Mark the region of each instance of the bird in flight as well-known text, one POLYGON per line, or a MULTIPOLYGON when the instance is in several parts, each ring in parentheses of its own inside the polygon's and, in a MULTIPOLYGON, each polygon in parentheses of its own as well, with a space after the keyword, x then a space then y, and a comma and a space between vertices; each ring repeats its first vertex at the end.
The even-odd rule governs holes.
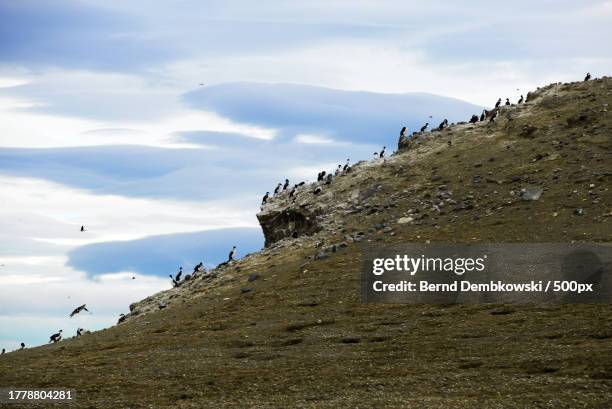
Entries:
POLYGON ((84 304, 74 309, 70 315, 70 317, 72 317, 77 314, 84 310, 85 311, 89 312, 86 307, 86 304, 84 304))

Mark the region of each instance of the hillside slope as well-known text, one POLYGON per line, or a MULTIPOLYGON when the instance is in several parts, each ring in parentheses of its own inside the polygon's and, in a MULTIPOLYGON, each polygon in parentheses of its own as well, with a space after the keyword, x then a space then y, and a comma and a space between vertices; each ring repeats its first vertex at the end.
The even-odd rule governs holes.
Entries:
POLYGON ((247 256, 230 266, 219 266, 210 277, 201 277, 132 305, 126 323, 76 339, 8 354, 0 358, 0 384, 27 387, 71 387, 77 390, 79 408, 295 407, 330 408, 343 407, 512 408, 519 407, 574 408, 612 407, 612 305, 364 305, 359 300, 360 246, 369 243, 425 242, 466 243, 520 242, 611 242, 611 196, 612 78, 582 83, 554 84, 531 93, 527 104, 504 108, 496 121, 457 125, 445 130, 417 135, 388 160, 359 163, 315 196, 310 185, 302 188, 294 202, 284 195, 274 198, 258 216, 266 237, 267 249, 247 256), (544 189, 538 201, 522 201, 520 190, 532 187, 544 189), (169 306, 160 311, 159 302, 169 306))

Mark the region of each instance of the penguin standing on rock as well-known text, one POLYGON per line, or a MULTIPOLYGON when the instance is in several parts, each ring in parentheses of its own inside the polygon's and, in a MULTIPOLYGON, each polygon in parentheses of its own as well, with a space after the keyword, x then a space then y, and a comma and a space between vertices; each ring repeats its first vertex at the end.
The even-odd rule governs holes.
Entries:
POLYGON ((407 129, 405 126, 403 127, 402 128, 400 132, 400 138, 406 137, 405 136, 407 129))
POLYGON ((178 282, 180 282, 181 277, 183 273, 183 270, 181 265, 179 268, 179 271, 177 272, 175 280, 178 282))
POLYGON ((234 261, 235 260, 236 252, 236 246, 233 246, 233 247, 228 256, 228 262, 234 261))
POLYGON ((379 158, 384 158, 386 146, 383 146, 383 148, 380 153, 379 156, 379 158))
POLYGON ((265 192, 267 193, 264 195, 262 199, 262 203, 260 204, 264 205, 266 204, 269 197, 269 192, 265 192))
POLYGON ((287 189, 289 185, 289 180, 287 179, 285 179, 285 182, 283 186, 283 191, 287 190, 287 189))
POLYGON ((586 81, 590 80, 591 76, 590 72, 587 72, 586 77, 585 75, 584 81, 586 81))
POLYGON ((338 165, 338 166, 334 174, 336 176, 337 176, 341 173, 342 169, 342 165, 338 165))
POLYGON ((331 184, 333 179, 333 175, 330 173, 329 175, 328 173, 325 183, 329 185, 330 184, 331 184))
POLYGON ((483 110, 483 112, 481 114, 480 118, 479 118, 481 122, 485 120, 486 118, 486 110, 483 110))
POLYGON ((495 108, 498 108, 501 104, 502 100, 503 99, 499 98, 496 103, 495 106, 495 108))
POLYGON ((274 191, 274 195, 278 194, 282 186, 281 182, 280 184, 279 182, 278 184, 274 191))
POLYGON ((119 324, 124 322, 127 318, 127 316, 123 313, 119 315, 119 318, 117 323, 119 324))
POLYGON ((524 102, 524 98, 523 95, 521 95, 519 101, 518 99, 518 104, 522 104, 524 102))
POLYGON ((179 283, 178 282, 172 275, 171 273, 169 276, 171 279, 172 285, 174 288, 179 287, 179 283))
POLYGON ((322 192, 322 188, 320 186, 316 186, 316 187, 313 192, 316 195, 320 194, 322 192))
POLYGON ((77 328, 76 335, 76 337, 80 337, 82 335, 83 329, 84 328, 77 328))
POLYGON ((290 199, 291 198, 295 196, 297 191, 298 185, 296 184, 291 190, 289 194, 290 199))
POLYGON ((421 134, 423 131, 424 133, 427 128, 429 124, 427 121, 426 124, 421 127, 420 130, 421 134))
POLYGON ((498 111, 496 109, 492 114, 489 120, 489 122, 493 122, 497 116, 498 115, 498 111))
POLYGON ((25 343, 21 342, 20 345, 20 350, 26 349, 24 348, 26 347, 25 343))
POLYGON ((0 354, 0 355, 4 355, 5 353, 5 348, 3 348, 0 354))
POLYGON ((54 342, 52 343, 56 343, 59 342, 62 338, 62 334, 63 330, 60 329, 59 332, 52 335, 50 337, 49 343, 54 342))
POLYGON ((350 158, 348 158, 344 166, 343 167, 343 172, 346 172, 349 167, 350 162, 350 158))
POLYGON ((507 106, 511 105, 510 100, 509 102, 509 98, 506 98, 505 105, 507 106))
POLYGON ((477 122, 478 122, 479 118, 477 115, 472 115, 470 120, 469 122, 473 124, 477 122))

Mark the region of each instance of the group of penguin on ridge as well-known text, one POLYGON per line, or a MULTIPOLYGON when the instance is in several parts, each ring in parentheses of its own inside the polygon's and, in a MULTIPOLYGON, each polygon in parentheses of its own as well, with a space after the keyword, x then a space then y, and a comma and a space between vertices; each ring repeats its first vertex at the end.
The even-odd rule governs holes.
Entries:
MULTIPOLYGON (((330 185, 334 178, 351 171, 350 158, 348 158, 344 164, 339 164, 333 173, 323 170, 317 174, 317 183, 314 188, 313 193, 316 195, 320 194, 322 190, 321 184, 330 185)), ((284 184, 279 182, 271 195, 274 197, 288 190, 289 184, 289 180, 286 178, 284 184)), ((289 192, 288 197, 293 199, 294 203, 297 198, 298 189, 307 183, 303 181, 294 185, 289 192)), ((374 159, 384 159, 385 156, 386 146, 383 146, 382 151, 373 153, 374 159)), ((262 199, 261 206, 265 206, 270 198, 270 192, 266 192, 262 199)))
MULTIPOLYGON (((488 117, 490 122, 494 121, 497 116, 502 103, 502 98, 499 98, 496 103, 492 111, 483 110, 480 116, 473 114, 468 122, 472 124, 479 122, 483 122, 488 117)), ((334 174, 323 171, 319 172, 317 178, 317 182, 322 182, 326 184, 331 184, 334 176, 338 176, 343 173, 350 171, 350 159, 347 159, 346 163, 337 167, 334 174)), ((182 282, 181 280, 183 272, 181 265, 175 276, 169 275, 172 282, 173 287, 178 287, 181 283, 190 280, 186 277, 194 277, 197 273, 206 272, 202 261, 195 266, 192 275, 186 275, 182 282)), ((289 184, 289 180, 286 178, 284 184, 279 182, 274 191, 274 196, 279 194, 288 190, 289 184)), ((61 329, 50 336, 49 343, 56 343, 61 341, 63 330, 61 329)), ((298 188, 306 184, 303 181, 293 186, 289 193, 289 197, 295 198, 298 188)), ((226 264, 235 260, 236 252, 236 246, 233 246, 228 256, 228 260, 221 264, 226 264)), ((89 312, 85 303, 72 311, 70 317, 85 311, 89 312)), ((386 146, 379 152, 373 152, 374 159, 384 159, 386 146)), ((439 131, 449 126, 447 119, 444 119, 437 128, 432 129, 439 131)), ((90 332, 78 327, 75 336, 79 337, 85 333, 90 332)), ((407 137, 406 136, 407 129, 404 125, 400 132, 400 139, 407 137)), ((262 206, 266 204, 270 197, 267 191, 262 200, 262 206)), ((429 121, 420 128, 420 133, 425 132, 429 125, 429 121)), ((120 314, 118 323, 124 322, 127 317, 125 314, 120 314)), ((313 193, 317 194, 321 193, 322 189, 318 184, 313 193)), ((526 101, 522 94, 516 103, 521 104, 526 101)), ((588 81, 592 78, 589 71, 585 76, 584 81, 588 81)), ((511 104, 509 98, 506 98, 504 105, 509 107, 511 104)), ((26 348, 25 343, 20 342, 20 351, 26 348)), ((4 355, 6 352, 5 348, 2 348, 0 355, 4 355)), ((83 225, 79 230, 83 232, 87 231, 83 225)), ((159 304, 160 309, 165 308, 165 304, 159 304)))
MULTIPOLYGON (((485 121, 488 117, 489 122, 493 122, 497 117, 502 106, 502 98, 498 98, 493 109, 491 111, 484 109, 480 116, 473 114, 468 122, 472 124, 485 121)), ((437 128, 433 128, 432 131, 440 131, 448 127, 449 127, 448 120, 444 119, 437 128)), ((400 141, 406 138, 407 129, 404 125, 400 132, 400 141)), ((520 105, 527 101, 522 94, 521 94, 516 104, 520 105)), ((419 133, 425 132, 429 126, 429 122, 426 122, 420 129, 419 133)), ((588 81, 591 79, 591 75, 588 71, 583 81, 588 81)), ((510 98, 506 98, 505 101, 504 106, 511 106, 510 98)), ((451 141, 448 141, 448 146, 452 145, 451 141)))
MULTIPOLYGON (((173 288, 177 288, 183 283, 190 280, 200 274, 207 275, 206 269, 204 266, 203 261, 194 266, 192 274, 188 274, 183 277, 183 267, 179 265, 179 269, 175 276, 171 274, 169 275, 173 288)), ((224 265, 230 263, 234 261, 237 253, 237 248, 234 244, 228 255, 228 259, 220 265, 224 265)), ((161 308, 165 308, 160 306, 161 308)))
MULTIPOLYGON (((313 191, 316 196, 322 192, 322 188, 320 184, 331 184, 334 177, 338 176, 343 173, 350 171, 350 159, 347 159, 346 164, 338 166, 333 174, 322 171, 317 174, 317 182, 313 191)), ((492 110, 483 109, 480 116, 473 114, 468 122, 472 124, 479 122, 483 122, 488 118, 490 122, 494 122, 496 119, 502 106, 502 98, 498 98, 492 110)), ((272 197, 276 196, 283 193, 288 190, 290 184, 287 178, 284 183, 278 183, 273 192, 272 197)), ((293 198, 293 202, 295 202, 299 187, 305 185, 304 181, 294 185, 289 192, 289 198, 293 198)), ((384 146, 380 152, 373 152, 373 160, 383 159, 385 154, 386 146, 384 146)), ((450 126, 446 118, 437 127, 432 129, 432 131, 440 131, 450 126)), ((271 197, 270 192, 266 192, 262 199, 261 205, 262 207, 267 204, 271 197)), ((403 126, 400 132, 400 141, 404 140, 407 136, 407 127, 403 126)), ((425 133, 430 124, 427 121, 420 129, 419 133, 425 133)), ((525 97, 521 94, 517 102, 518 106, 526 102, 525 97)), ((510 98, 505 98, 504 106, 511 106, 510 98)), ((591 74, 587 73, 583 81, 589 81, 591 78, 591 74)), ((448 146, 452 145, 452 141, 448 141, 448 146)))

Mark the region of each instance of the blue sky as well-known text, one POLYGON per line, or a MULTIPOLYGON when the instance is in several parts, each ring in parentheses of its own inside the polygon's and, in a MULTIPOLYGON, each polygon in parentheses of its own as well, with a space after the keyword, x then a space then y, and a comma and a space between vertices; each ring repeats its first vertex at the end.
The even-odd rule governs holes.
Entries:
POLYGON ((111 325, 130 303, 169 286, 166 276, 182 264, 187 270, 200 260, 211 266, 222 260, 234 243, 242 255, 260 248, 264 242, 255 217, 262 194, 286 177, 296 182, 311 179, 320 169, 330 170, 347 159, 367 159, 383 145, 395 146, 402 125, 412 130, 427 122, 464 120, 500 97, 516 97, 549 82, 579 80, 589 70, 597 77, 612 72, 612 48, 601 46, 611 35, 612 1, 421 2, 413 1, 194 1, 26 0, 0 3, 0 253, 0 346, 11 350, 24 340, 29 346, 42 343, 60 327, 70 334, 79 326, 94 329, 111 325), (77 305, 87 302, 93 312, 71 320, 66 316, 77 305), (77 230, 82 224, 89 228, 84 234, 77 230))

